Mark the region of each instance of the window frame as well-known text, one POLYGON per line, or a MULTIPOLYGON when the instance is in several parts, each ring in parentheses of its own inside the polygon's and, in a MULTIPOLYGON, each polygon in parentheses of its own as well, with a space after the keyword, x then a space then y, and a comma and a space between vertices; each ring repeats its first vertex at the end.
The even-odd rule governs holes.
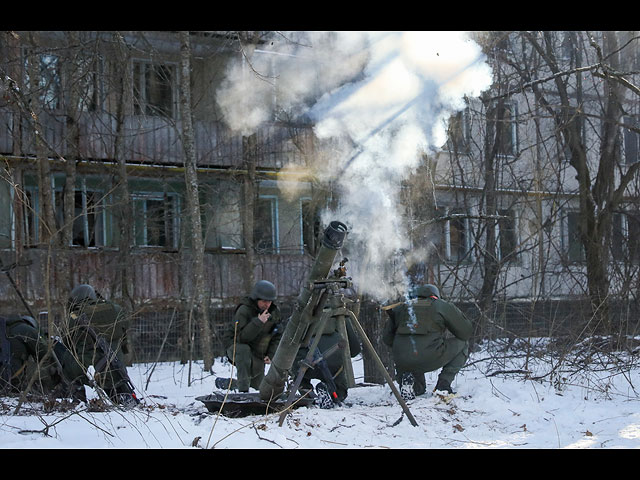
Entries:
POLYGON ((255 207, 254 224, 253 228, 254 250, 259 254, 279 254, 280 250, 279 237, 278 199, 279 200, 277 195, 267 194, 260 194, 257 199, 255 207), (270 205, 271 222, 271 246, 270 246, 262 251, 258 244, 257 228, 259 227, 256 220, 259 216, 258 214, 259 210, 258 202, 262 201, 269 201, 270 205))
POLYGON ((178 85, 178 65, 174 62, 160 62, 137 58, 132 60, 132 101, 133 115, 162 117, 175 119, 178 111, 177 99, 178 85), (149 70, 155 72, 157 68, 170 68, 172 73, 172 77, 169 81, 169 88, 171 97, 168 108, 168 112, 166 111, 167 105, 160 106, 150 100, 146 77, 149 70), (138 73, 138 69, 144 67, 144 72, 138 73))
POLYGON ((435 209, 437 214, 441 209, 444 213, 438 217, 442 220, 441 226, 438 250, 440 256, 446 263, 467 263, 473 260, 474 257, 471 242, 471 231, 470 214, 462 207, 458 207, 446 205, 435 209), (458 243, 457 254, 453 256, 452 229, 452 221, 464 228, 456 230, 463 232, 463 241, 458 243))
POLYGON ((447 148, 452 152, 465 155, 469 155, 471 152, 471 116, 468 104, 465 108, 455 113, 449 118, 447 140, 447 148))
POLYGON ((497 209, 498 220, 495 225, 496 230, 497 250, 497 258, 502 261, 511 262, 518 262, 520 259, 520 255, 518 251, 519 240, 518 236, 519 228, 519 216, 515 210, 511 208, 497 209), (513 248, 509 251, 505 253, 504 241, 507 235, 511 235, 510 244, 511 242, 513 248), (509 218, 512 223, 511 228, 504 228, 505 218, 509 218))
MULTIPOLYGON (((70 246, 90 248, 107 246, 107 217, 105 193, 103 189, 92 187, 87 187, 87 178, 83 176, 76 179, 79 184, 74 189, 74 212, 72 232, 72 237, 70 246), (75 239, 76 225, 80 225, 79 229, 82 235, 83 243, 75 243, 75 239), (99 199, 94 204, 95 212, 89 212, 88 207, 88 200, 90 197, 99 199), (77 211, 77 205, 75 202, 77 194, 80 194, 81 208, 80 214, 77 211), (93 222, 89 222, 88 215, 95 215, 93 222), (94 225, 90 229, 90 223, 94 225), (93 237, 93 245, 90 244, 93 237)), ((53 204, 58 229, 62 226, 62 220, 64 217, 64 195, 62 186, 55 186, 53 204)))
POLYGON ((310 209, 306 206, 314 204, 311 196, 303 196, 299 198, 300 209, 300 213, 299 217, 300 221, 300 253, 307 253, 313 255, 316 249, 316 240, 317 236, 316 229, 316 216, 314 212, 309 211, 310 209))
POLYGON ((205 184, 201 189, 205 193, 206 203, 204 210, 205 223, 204 221, 205 248, 236 251, 245 249, 242 218, 242 185, 230 179, 216 179, 205 184), (227 229, 226 225, 235 225, 236 230, 227 229), (223 218, 228 219, 223 223, 219 220, 223 218), (222 224, 226 228, 221 228, 222 224))
POLYGON ((563 225, 563 233, 562 237, 563 247, 563 252, 568 262, 574 264, 582 264, 586 263, 586 254, 580 237, 579 222, 580 211, 576 209, 566 209, 562 217, 563 225), (572 223, 574 222, 573 218, 575 218, 575 231, 572 233, 572 223))
POLYGON ((180 228, 180 215, 181 207, 179 194, 175 192, 137 192, 131 193, 132 208, 134 212, 133 233, 133 246, 143 248, 158 248, 177 249, 179 244, 180 228), (165 208, 162 213, 165 238, 165 244, 150 244, 149 233, 150 227, 147 214, 149 210, 147 203, 149 201, 162 202, 166 205, 168 199, 172 200, 172 204, 173 214, 168 218, 169 222, 167 222, 167 211, 165 208), (137 202, 144 202, 143 215, 138 215, 137 202), (138 222, 141 221, 143 232, 138 231, 138 222), (167 224, 170 224, 170 230, 167 229, 167 224), (170 240, 167 236, 171 236, 170 240))
POLYGON ((54 54, 48 52, 38 53, 32 53, 29 48, 24 48, 23 53, 24 82, 32 92, 37 92, 38 98, 45 110, 52 111, 59 111, 62 104, 62 80, 60 62, 60 57, 54 54), (37 87, 31 85, 29 60, 37 57, 39 74, 37 87), (53 60, 48 62, 45 59, 53 60))
MULTIPOLYGON (((495 139, 496 129, 498 127, 503 128, 506 132, 508 128, 509 148, 507 152, 507 145, 501 144, 496 149, 497 155, 502 157, 509 158, 517 156, 519 151, 518 124, 518 110, 516 101, 509 100, 499 104, 495 102, 489 108, 487 114, 488 126, 488 139, 495 139), (500 104, 503 108, 502 116, 499 118, 494 114, 500 104), (504 113, 509 112, 508 120, 504 113)), ((504 135, 500 138, 506 138, 504 135)))
POLYGON ((628 126, 636 128, 640 127, 640 115, 634 114, 636 115, 627 115, 623 116, 623 128, 622 143, 623 141, 622 150, 624 153, 624 165, 631 165, 640 161, 640 134, 624 127, 628 126))

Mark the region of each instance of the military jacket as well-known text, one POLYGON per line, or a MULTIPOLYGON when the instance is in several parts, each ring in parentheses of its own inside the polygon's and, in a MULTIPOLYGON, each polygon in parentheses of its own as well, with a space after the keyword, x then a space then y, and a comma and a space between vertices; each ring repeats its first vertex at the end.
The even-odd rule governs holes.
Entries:
MULTIPOLYGON (((127 317, 121 307, 114 303, 103 299, 92 301, 84 302, 76 306, 69 312, 66 325, 66 330, 63 335, 65 345, 84 371, 92 364, 101 375, 98 379, 101 387, 107 389, 112 387, 115 382, 108 358, 87 330, 80 322, 80 318, 84 313, 89 324, 98 336, 103 338, 113 351, 120 362, 125 363, 124 355, 128 353, 128 343, 126 335, 129 324, 127 317)), ((83 374, 76 377, 82 381, 86 381, 83 374)))
POLYGON ((269 319, 263 324, 258 317, 261 312, 256 301, 246 296, 237 307, 232 322, 226 329, 223 340, 223 344, 226 350, 233 345, 234 339, 238 343, 248 344, 251 347, 253 354, 261 358, 265 356, 273 358, 282 334, 282 322, 279 307, 273 302, 268 311, 271 315, 269 319))
POLYGON ((69 326, 72 330, 76 325, 76 320, 81 314, 85 314, 90 325, 96 332, 110 342, 116 342, 124 338, 129 325, 129 322, 120 306, 112 302, 102 299, 95 301, 91 301, 81 304, 80 308, 73 309, 70 313, 70 321, 69 326))
MULTIPOLYGON (((31 376, 38 367, 39 362, 45 355, 49 347, 46 339, 40 334, 38 325, 31 319, 27 320, 17 315, 11 315, 5 319, 6 331, 6 341, 2 343, 8 347, 6 353, 3 347, 0 353, 4 361, 8 360, 11 385, 19 390, 28 383, 31 376), (5 356, 10 357, 5 360, 5 356)), ((41 387, 45 390, 52 390, 61 380, 59 371, 53 357, 49 358, 39 371, 38 380, 36 387, 41 387)))
POLYGON ((429 335, 439 337, 443 337, 449 332, 461 340, 466 341, 472 336, 472 324, 455 305, 438 298, 420 298, 416 300, 407 302, 387 311, 389 317, 383 331, 382 338, 385 345, 392 346, 395 335, 429 335))

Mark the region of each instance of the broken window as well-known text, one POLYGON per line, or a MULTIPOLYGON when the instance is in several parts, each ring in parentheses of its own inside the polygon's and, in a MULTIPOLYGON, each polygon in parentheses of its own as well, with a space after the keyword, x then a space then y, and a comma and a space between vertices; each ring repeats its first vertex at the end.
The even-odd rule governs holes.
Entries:
POLYGON ((178 221, 178 196, 174 193, 157 194, 150 193, 146 194, 132 194, 134 215, 134 243, 138 246, 158 246, 177 249, 179 228, 178 221))
POLYGON ((169 64, 156 64, 140 61, 135 61, 133 68, 133 77, 134 111, 135 115, 150 115, 163 116, 172 118, 174 114, 174 89, 176 77, 174 66, 169 64))

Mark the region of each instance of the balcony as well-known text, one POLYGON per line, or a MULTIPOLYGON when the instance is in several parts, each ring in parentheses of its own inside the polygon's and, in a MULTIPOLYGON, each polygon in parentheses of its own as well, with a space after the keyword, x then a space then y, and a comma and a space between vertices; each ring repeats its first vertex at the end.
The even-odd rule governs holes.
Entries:
MULTIPOLYGON (((164 117, 154 116, 128 116, 125 120, 122 134, 124 153, 127 163, 166 166, 182 165, 184 160, 181 138, 181 123, 164 117)), ((273 123, 256 131, 257 163, 259 168, 276 170, 288 165, 304 166, 304 157, 313 149, 313 134, 311 128, 273 123)), ((243 164, 243 144, 241 136, 230 131, 220 122, 206 121, 196 121, 194 125, 198 167, 204 168, 230 168, 241 169, 243 164)), ((115 160, 115 140, 117 136, 117 126, 115 117, 107 113, 94 113, 82 112, 79 123, 79 143, 80 157, 87 160, 111 162, 115 160)), ((36 155, 33 129, 26 118, 6 108, 0 108, 0 154, 5 155, 32 157, 36 155)), ((53 151, 48 155, 53 158, 68 155, 68 126, 64 115, 46 112, 40 117, 46 142, 53 151)))

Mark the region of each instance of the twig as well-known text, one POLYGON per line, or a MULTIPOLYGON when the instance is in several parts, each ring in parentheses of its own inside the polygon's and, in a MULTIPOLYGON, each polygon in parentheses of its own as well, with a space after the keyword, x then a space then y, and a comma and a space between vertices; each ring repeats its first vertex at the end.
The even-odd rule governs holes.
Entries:
POLYGON ((281 448, 285 448, 283 447, 273 440, 260 436, 258 429, 254 423, 252 426, 257 436, 260 440, 263 440, 274 444, 281 448))
POLYGON ((514 369, 510 370, 497 370, 493 372, 486 374, 486 377, 491 377, 504 374, 522 374, 529 375, 532 373, 528 370, 522 369, 514 369))

